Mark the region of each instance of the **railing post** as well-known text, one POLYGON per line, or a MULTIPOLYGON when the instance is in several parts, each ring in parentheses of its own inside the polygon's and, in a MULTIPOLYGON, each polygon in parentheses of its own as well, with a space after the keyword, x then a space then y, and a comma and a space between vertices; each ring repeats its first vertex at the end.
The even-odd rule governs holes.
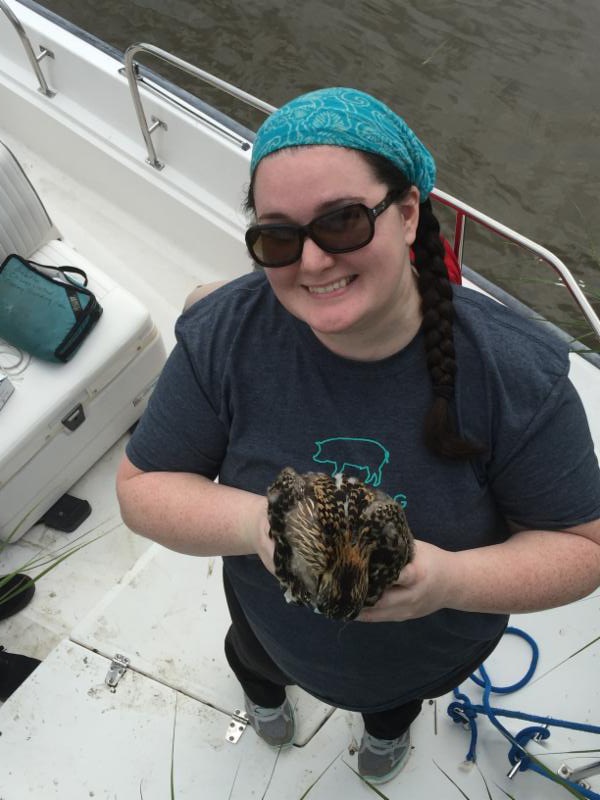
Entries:
POLYGON ((56 93, 50 89, 43 73, 38 63, 46 57, 54 58, 53 53, 46 48, 40 47, 41 53, 36 57, 26 31, 18 18, 4 0, 0 0, 0 10, 4 12, 9 21, 17 32, 22 42, 28 58, 40 85, 38 91, 49 98, 54 97, 56 93))
POLYGON ((153 45, 142 43, 138 43, 127 48, 124 59, 126 76, 128 81, 137 118, 147 149, 147 161, 154 169, 161 169, 165 166, 158 158, 152 139, 151 134, 157 127, 167 127, 159 120, 153 117, 153 125, 149 128, 141 100, 138 83, 138 69, 133 59, 137 53, 144 52, 153 55, 195 77, 268 114, 276 110, 274 106, 268 104, 256 97, 247 93, 235 86, 153 45))
POLYGON ((464 244, 466 221, 466 215, 458 210, 456 216, 453 249, 459 264, 462 268, 463 258, 464 244))

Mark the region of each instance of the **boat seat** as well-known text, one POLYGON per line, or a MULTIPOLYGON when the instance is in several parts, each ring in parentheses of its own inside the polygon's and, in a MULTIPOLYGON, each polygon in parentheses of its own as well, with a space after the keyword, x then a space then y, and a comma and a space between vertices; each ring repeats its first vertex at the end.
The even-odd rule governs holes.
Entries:
POLYGON ((25 258, 30 258, 41 248, 50 242, 59 238, 59 232, 54 225, 36 191, 16 158, 6 145, 0 141, 0 262, 1 264, 9 253, 16 253, 25 258))

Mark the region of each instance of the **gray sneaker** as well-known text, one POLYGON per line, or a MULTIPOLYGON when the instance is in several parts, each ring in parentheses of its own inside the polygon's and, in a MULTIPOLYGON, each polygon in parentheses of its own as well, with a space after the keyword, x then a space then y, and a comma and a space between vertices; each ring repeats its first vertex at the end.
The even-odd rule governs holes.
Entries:
POLYGON ((287 699, 281 706, 274 708, 263 707, 253 704, 248 697, 244 695, 245 707, 248 717, 249 723, 259 737, 271 746, 283 748, 291 747, 293 743, 295 730, 294 717, 292 706, 287 699))
POLYGON ((358 754, 358 772, 368 782, 374 784, 382 784, 394 778, 404 766, 409 756, 411 748, 409 729, 401 737, 390 740, 376 738, 365 731, 361 743, 358 754))

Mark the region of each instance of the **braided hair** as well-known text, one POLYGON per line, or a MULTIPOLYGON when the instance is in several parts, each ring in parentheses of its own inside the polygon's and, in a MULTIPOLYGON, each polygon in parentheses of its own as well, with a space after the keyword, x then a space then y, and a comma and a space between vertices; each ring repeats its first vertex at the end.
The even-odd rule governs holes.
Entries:
MULTIPOLYGON (((444 249, 440 235, 439 223, 432 209, 431 201, 428 197, 419 207, 419 220, 413 247, 418 289, 421 297, 422 329, 424 336, 427 365, 431 379, 434 399, 425 419, 424 436, 427 447, 438 455, 454 459, 469 459, 482 452, 481 446, 458 435, 451 410, 451 404, 455 393, 456 358, 453 333, 454 312, 452 287, 444 261, 444 249)), ((402 172, 387 159, 377 154, 364 152, 360 155, 366 160, 376 177, 391 189, 407 192, 409 182, 402 172)))
MULTIPOLYGON (((456 366, 453 330, 454 309, 452 288, 444 261, 444 248, 441 240, 439 223, 432 210, 431 201, 427 199, 419 205, 419 220, 413 250, 423 319, 422 328, 424 334, 427 365, 432 383, 434 400, 425 417, 424 436, 426 446, 437 455, 457 460, 469 459, 482 452, 481 446, 458 435, 451 410, 451 404, 454 397, 456 366)), ((378 154, 364 151, 357 151, 363 157, 377 179, 386 185, 390 191, 397 190, 400 201, 412 186, 402 171, 386 158, 378 154)), ((244 205, 244 211, 255 213, 254 190, 254 173, 251 180, 244 205)))

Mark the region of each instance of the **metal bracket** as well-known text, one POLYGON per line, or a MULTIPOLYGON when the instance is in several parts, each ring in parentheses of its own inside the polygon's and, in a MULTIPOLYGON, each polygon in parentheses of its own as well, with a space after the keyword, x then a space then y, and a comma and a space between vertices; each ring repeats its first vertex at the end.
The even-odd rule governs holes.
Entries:
POLYGON ((246 712, 239 709, 236 709, 233 713, 225 737, 228 742, 236 745, 248 724, 248 716, 246 712))
MULTIPOLYGON (((523 762, 522 758, 516 761, 509 772, 507 773, 507 777, 512 780, 518 772, 523 762)), ((544 737, 541 733, 537 732, 531 739, 531 741, 538 743, 542 741, 544 737)), ((549 725, 545 725, 543 729, 547 729, 549 725)))
POLYGON ((119 682, 130 665, 130 659, 120 654, 115 654, 112 661, 105 679, 105 683, 110 689, 114 693, 119 682))
POLYGON ((453 712, 463 720, 461 724, 465 730, 470 730, 470 724, 469 719, 463 710, 457 707, 453 712))
MULTIPOLYGON (((152 125, 147 128, 148 137, 158 128, 162 128, 166 131, 169 129, 166 123, 154 116, 151 116, 152 125)), ((152 158, 149 155, 146 159, 146 163, 158 170, 162 170, 164 168, 165 164, 156 157, 152 158)))
POLYGON ((42 45, 39 45, 39 50, 40 50, 39 54, 35 57, 37 62, 40 63, 43 59, 47 57, 53 59, 55 58, 54 53, 42 45))
POLYGON ((570 768, 566 763, 561 764, 557 772, 560 777, 571 781, 580 785, 582 788, 589 789, 590 786, 584 779, 593 775, 600 774, 600 761, 595 761, 583 767, 575 769, 570 768))
POLYGON ((148 129, 149 134, 153 133, 156 128, 161 127, 166 131, 168 131, 168 125, 164 122, 155 116, 153 114, 151 117, 152 125, 148 129))

